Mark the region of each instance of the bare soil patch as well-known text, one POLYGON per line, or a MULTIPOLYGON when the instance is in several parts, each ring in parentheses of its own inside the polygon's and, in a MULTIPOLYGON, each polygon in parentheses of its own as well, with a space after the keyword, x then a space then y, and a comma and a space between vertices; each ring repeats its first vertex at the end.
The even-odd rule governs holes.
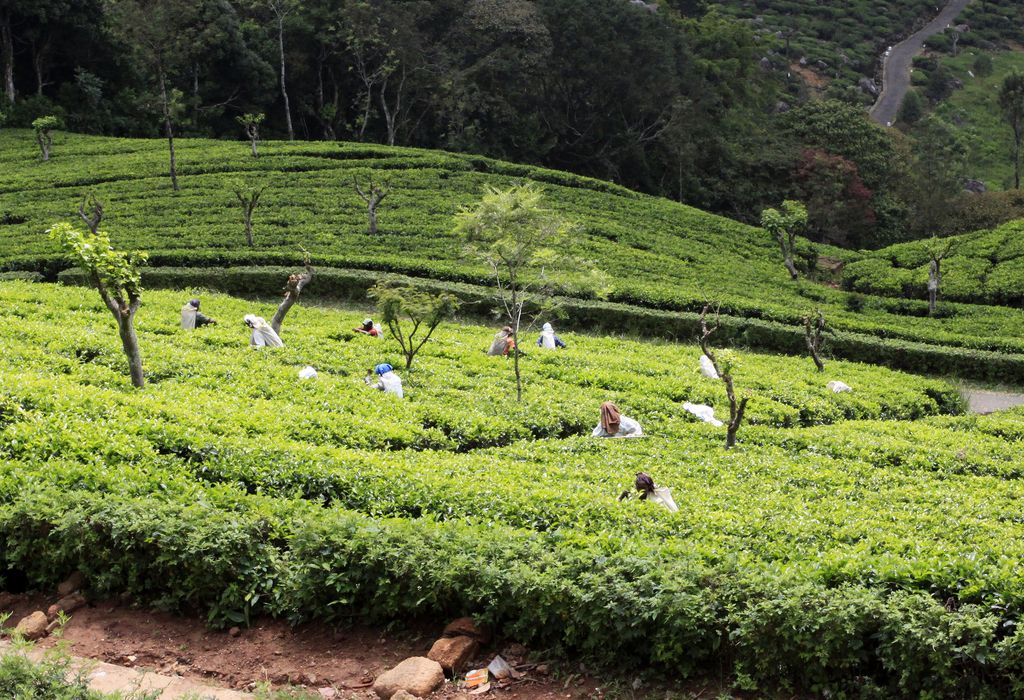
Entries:
MULTIPOLYGON (((266 682, 273 687, 302 686, 325 697, 378 700, 370 687, 376 677, 407 657, 426 655, 435 639, 440 636, 445 624, 411 623, 398 630, 359 625, 335 627, 316 623, 292 627, 280 620, 256 620, 251 627, 230 632, 207 629, 203 620, 138 608, 114 600, 91 603, 73 613, 62 634, 72 655, 248 691, 266 682)), ((650 694, 663 695, 666 687, 647 678, 633 690, 633 678, 599 679, 578 662, 547 661, 512 641, 499 639, 483 647, 467 668, 483 668, 499 653, 510 663, 526 671, 523 677, 508 688, 493 690, 479 697, 507 700, 601 699, 612 687, 638 697, 650 694)), ((45 610, 58 596, 1 594, 0 612, 12 612, 8 627, 35 610, 45 610)), ((698 681, 673 684, 672 689, 684 698, 715 697, 724 689, 719 683, 698 681)), ((433 697, 468 697, 468 693, 449 681, 433 697)), ((53 635, 37 642, 38 648, 46 649, 57 643, 53 635)))

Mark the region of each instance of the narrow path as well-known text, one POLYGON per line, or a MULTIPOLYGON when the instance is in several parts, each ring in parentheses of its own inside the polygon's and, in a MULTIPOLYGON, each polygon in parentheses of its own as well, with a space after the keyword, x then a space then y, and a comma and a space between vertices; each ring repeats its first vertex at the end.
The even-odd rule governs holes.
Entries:
MULTIPOLYGON (((90 689, 105 693, 126 693, 136 691, 160 691, 158 697, 162 700, 173 700, 179 698, 202 698, 202 700, 252 700, 252 695, 233 690, 206 685, 187 678, 164 675, 73 656, 71 667, 88 671, 90 689)), ((44 649, 34 647, 27 652, 28 657, 36 661, 41 660, 45 653, 44 649)), ((0 647, 0 655, 22 653, 13 649, 9 642, 1 642, 0 647)))
POLYGON ((893 46, 883 61, 883 91, 869 113, 873 120, 884 126, 890 126, 894 122, 903 99, 911 85, 911 68, 913 59, 923 48, 925 40, 943 31, 964 10, 971 0, 950 0, 937 16, 922 28, 903 41, 893 46))
POLYGON ((968 389, 964 392, 968 400, 970 412, 980 414, 987 414, 1015 407, 1024 404, 1024 394, 1020 393, 983 390, 977 389, 968 389))

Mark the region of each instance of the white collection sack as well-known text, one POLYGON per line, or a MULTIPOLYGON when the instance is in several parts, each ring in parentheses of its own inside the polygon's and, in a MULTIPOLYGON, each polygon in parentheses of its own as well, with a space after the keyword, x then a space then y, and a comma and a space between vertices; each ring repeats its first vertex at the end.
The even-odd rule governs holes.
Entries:
POLYGON ((306 366, 299 371, 298 375, 300 379, 312 379, 318 377, 317 371, 311 366, 306 366))
POLYGON ((709 406, 701 404, 694 404, 687 402, 683 404, 683 408, 704 422, 709 423, 717 427, 721 427, 723 422, 715 418, 713 408, 709 406))
POLYGON ((841 381, 831 381, 827 384, 827 388, 833 392, 836 393, 853 392, 852 388, 848 385, 841 381))
POLYGON ((647 500, 662 505, 671 512, 677 512, 678 508, 673 499, 669 488, 665 487, 656 487, 653 492, 647 496, 647 500))
POLYGON ((700 361, 701 371, 704 376, 711 379, 718 379, 720 378, 712 362, 706 355, 702 354, 700 357, 700 361))

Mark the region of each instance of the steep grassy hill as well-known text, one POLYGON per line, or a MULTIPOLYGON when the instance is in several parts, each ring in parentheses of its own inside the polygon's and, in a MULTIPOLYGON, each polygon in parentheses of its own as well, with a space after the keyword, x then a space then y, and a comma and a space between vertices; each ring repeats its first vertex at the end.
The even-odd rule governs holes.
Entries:
MULTIPOLYGON (((266 266, 295 265, 307 248, 321 272, 310 296, 359 299, 385 270, 448 285, 486 314, 488 272, 466 256, 452 229, 456 210, 477 200, 485 186, 532 180, 544 184, 550 207, 575 225, 569 248, 574 255, 592 260, 612 277, 613 289, 606 302, 568 298, 566 325, 692 338, 696 312, 709 299, 721 303, 735 343, 802 353, 801 317, 815 308, 823 308, 834 331, 830 351, 840 357, 887 363, 905 369, 1024 381, 1024 321, 1016 310, 949 304, 942 319, 925 318, 925 301, 861 297, 812 281, 789 282, 773 241, 765 232, 662 199, 639 195, 611 184, 568 174, 464 155, 356 144, 266 142, 260 159, 253 159, 243 143, 179 139, 181 192, 173 193, 167 176, 165 142, 58 135, 53 160, 41 163, 28 131, 0 131, 0 269, 53 278, 66 264, 44 231, 57 220, 76 220, 79 201, 89 191, 105 202, 104 226, 118 246, 149 250, 153 267, 144 279, 148 286, 198 286, 245 294, 276 294, 287 269, 266 266), (369 236, 365 229, 365 206, 352 189, 352 179, 371 177, 390 180, 394 190, 381 207, 379 235, 369 236), (239 206, 231 189, 236 182, 268 185, 255 219, 255 247, 246 247, 239 206)), ((847 252, 800 243, 803 265, 810 269, 817 252, 848 258, 847 252)))
POLYGON ((750 398, 750 419, 735 450, 723 450, 723 429, 699 423, 682 408, 682 401, 707 401, 721 415, 725 409, 721 384, 701 377, 694 347, 565 333, 568 349, 525 357, 526 402, 516 405, 507 360, 483 355, 493 329, 474 325, 445 325, 405 379, 404 401, 369 390, 360 381, 366 366, 398 356, 394 341, 355 336, 349 330, 365 312, 296 307, 284 325, 282 350, 250 351, 240 315, 273 307, 217 294, 204 295, 204 306, 223 323, 188 333, 176 327, 184 292, 148 291, 138 320, 150 383, 144 391, 131 390, 110 316, 91 289, 0 281, 0 578, 14 572, 41 586, 81 568, 95 593, 123 592, 170 609, 204 612, 217 625, 245 623, 255 613, 338 621, 474 613, 521 641, 684 675, 699 671, 733 674, 745 689, 783 687, 838 697, 1009 697, 1024 675, 1016 619, 1024 598, 1019 569, 1024 537, 1020 515, 1022 415, 957 416, 957 394, 946 384, 864 365, 832 361, 821 375, 807 359, 737 353, 736 380, 750 398), (644 439, 600 440, 589 437, 601 400, 613 399, 645 425, 644 439), (634 500, 617 501, 640 469, 672 488, 679 513, 634 500), (824 384, 835 377, 854 385, 853 394, 832 394, 824 384), (307 362, 320 370, 318 379, 302 382, 296 373, 307 362))

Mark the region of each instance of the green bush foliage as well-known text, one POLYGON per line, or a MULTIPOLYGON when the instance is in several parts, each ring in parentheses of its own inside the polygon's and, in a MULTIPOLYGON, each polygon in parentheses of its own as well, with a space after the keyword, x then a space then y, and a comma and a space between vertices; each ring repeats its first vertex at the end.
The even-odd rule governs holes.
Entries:
POLYGON ((398 356, 398 344, 349 332, 367 310, 293 309, 280 350, 250 351, 240 317, 261 304, 200 291, 204 307, 223 322, 191 333, 176 328, 180 301, 196 293, 149 291, 139 333, 151 356, 148 390, 130 390, 115 334, 90 290, 8 280, 0 288, 0 572, 18 570, 42 587, 81 567, 98 594, 126 591, 137 599, 173 610, 201 611, 215 625, 239 624, 265 612, 291 619, 342 620, 354 612, 378 620, 473 612, 527 643, 559 646, 603 659, 670 667, 682 675, 721 665, 748 687, 784 686, 813 693, 885 697, 1005 697, 1023 676, 1015 620, 1024 593, 1016 568, 1022 552, 1018 441, 1024 437, 1024 414, 958 417, 959 397, 950 385, 865 365, 832 360, 821 375, 806 358, 742 354, 741 380, 751 393, 748 427, 734 451, 722 450, 720 430, 697 422, 680 407, 685 399, 725 408, 722 384, 700 376, 695 344, 649 343, 564 333, 569 350, 527 355, 529 391, 522 405, 512 400, 507 360, 484 355, 494 328, 457 324, 442 325, 405 378, 406 400, 392 400, 361 385, 363 367, 398 356), (605 398, 642 422, 648 435, 639 441, 596 440, 588 435, 605 398), (675 515, 641 502, 620 503, 615 498, 643 468, 672 489, 681 510, 675 515), (836 377, 856 387, 852 394, 832 394, 823 384, 836 377), (318 367, 319 378, 303 382, 296 375, 305 363, 318 367))
MULTIPOLYGON (((594 305, 589 277, 574 264, 563 270, 561 294, 576 297, 576 310, 605 329, 691 335, 693 325, 668 312, 698 312, 710 296, 745 330, 746 344, 784 351, 786 342, 771 341, 770 336, 790 337, 795 329, 808 307, 822 308, 837 332, 868 336, 863 345, 902 341, 927 345, 925 355, 938 357, 946 345, 992 352, 1024 351, 1019 317, 1010 309, 947 304, 946 318, 926 319, 923 303, 870 299, 856 311, 849 293, 806 280, 791 284, 779 263, 776 244, 766 232, 664 200, 639 195, 612 184, 532 167, 446 153, 358 144, 265 143, 260 159, 251 158, 243 144, 179 139, 182 191, 174 195, 161 181, 166 155, 160 142, 63 135, 60 158, 43 167, 18 132, 0 132, 0 272, 36 272, 51 280, 70 264, 42 233, 55 221, 74 218, 84 190, 90 189, 107 204, 103 226, 117 247, 150 251, 146 285, 206 286, 234 293, 278 294, 282 281, 254 267, 300 265, 304 246, 324 276, 307 293, 345 299, 350 283, 331 281, 329 268, 343 268, 334 279, 384 272, 431 279, 423 283, 489 285, 488 270, 463 256, 453 217, 460 206, 477 202, 485 184, 502 186, 527 180, 542 184, 550 207, 574 225, 562 261, 589 260, 606 273, 612 288, 607 301, 645 311, 594 305), (343 184, 370 170, 389 173, 396 189, 380 236, 365 235, 365 204, 343 184), (261 210, 259 243, 251 250, 243 247, 243 228, 229 190, 233 177, 250 175, 270 182, 261 210), (222 268, 212 280, 209 271, 165 268, 222 268)), ((915 367, 920 352, 907 357, 898 345, 884 355, 909 358, 899 368, 978 375, 987 371, 981 363, 954 357, 915 367)), ((853 261, 858 255, 798 239, 795 264, 806 274, 812 270, 818 253, 853 261)), ((870 355, 843 350, 841 357, 874 361, 870 355)))

